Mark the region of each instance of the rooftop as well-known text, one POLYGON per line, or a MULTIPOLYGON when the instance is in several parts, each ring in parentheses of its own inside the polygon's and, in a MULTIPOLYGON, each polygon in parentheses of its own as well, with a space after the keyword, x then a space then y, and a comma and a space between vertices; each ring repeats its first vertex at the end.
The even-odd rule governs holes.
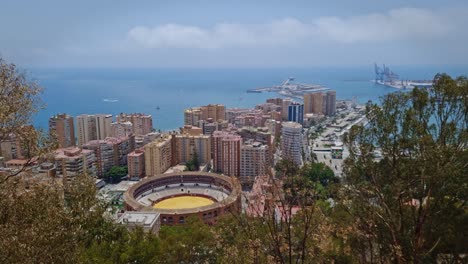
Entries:
POLYGON ((160 214, 156 212, 140 212, 128 211, 123 214, 119 220, 119 223, 128 224, 136 224, 146 226, 150 226, 154 225, 160 216, 160 214))

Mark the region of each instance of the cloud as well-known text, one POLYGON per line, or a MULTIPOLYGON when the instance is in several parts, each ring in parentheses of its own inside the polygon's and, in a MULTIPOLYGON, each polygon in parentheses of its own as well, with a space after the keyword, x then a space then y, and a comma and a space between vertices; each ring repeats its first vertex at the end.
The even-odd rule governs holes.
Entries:
POLYGON ((131 29, 128 33, 129 39, 148 48, 166 47, 183 48, 217 48, 229 46, 237 46, 274 45, 278 45, 291 43, 295 40, 303 38, 309 35, 309 31, 306 27, 306 25, 295 19, 290 18, 286 18, 267 24, 250 25, 229 23, 217 24, 211 29, 204 29, 199 27, 174 24, 167 24, 150 28, 151 27, 138 26, 131 29))
POLYGON ((210 28, 204 28, 196 26, 173 24, 166 24, 153 27, 137 26, 128 31, 127 36, 130 41, 147 48, 187 48, 210 49, 230 47, 251 47, 292 45, 310 42, 358 43, 365 42, 375 42, 440 38, 445 35, 458 30, 464 30, 463 23, 468 21, 464 18, 468 12, 462 12, 451 10, 434 10, 418 8, 401 8, 391 10, 386 13, 376 13, 358 16, 342 17, 332 16, 315 18, 309 22, 304 22, 294 18, 286 18, 262 24, 247 24, 227 23, 217 24, 210 28))

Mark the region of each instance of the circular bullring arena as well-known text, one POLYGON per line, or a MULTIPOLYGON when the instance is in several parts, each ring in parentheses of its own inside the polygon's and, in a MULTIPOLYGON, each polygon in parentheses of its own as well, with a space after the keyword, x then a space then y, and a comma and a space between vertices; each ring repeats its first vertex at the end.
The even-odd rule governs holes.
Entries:
POLYGON ((216 223, 218 217, 226 213, 239 211, 241 207, 241 186, 237 179, 212 173, 198 172, 181 172, 160 175, 143 179, 139 182, 128 189, 124 196, 125 206, 127 210, 136 211, 155 211, 160 213, 161 224, 166 225, 184 224, 188 216, 198 215, 205 223, 212 224, 216 223))

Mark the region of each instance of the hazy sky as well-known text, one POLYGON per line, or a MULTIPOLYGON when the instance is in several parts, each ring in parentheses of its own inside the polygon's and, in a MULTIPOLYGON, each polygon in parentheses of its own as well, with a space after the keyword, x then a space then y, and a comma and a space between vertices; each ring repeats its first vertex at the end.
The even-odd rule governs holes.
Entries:
POLYGON ((83 0, 77 1, 55 0, 0 0, 0 55, 11 61, 24 66, 75 67, 277 67, 369 64, 375 62, 393 64, 468 64, 468 1, 464 0, 340 0, 269 1, 255 0, 244 1, 162 0, 83 0))

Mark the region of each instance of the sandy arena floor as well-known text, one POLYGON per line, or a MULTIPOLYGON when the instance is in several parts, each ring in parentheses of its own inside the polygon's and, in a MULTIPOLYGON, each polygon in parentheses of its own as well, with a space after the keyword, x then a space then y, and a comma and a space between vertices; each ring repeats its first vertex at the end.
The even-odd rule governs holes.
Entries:
POLYGON ((160 209, 181 209, 194 208, 209 205, 214 203, 213 201, 207 198, 194 196, 178 196, 180 197, 176 197, 163 200, 153 205, 153 208, 160 209))

